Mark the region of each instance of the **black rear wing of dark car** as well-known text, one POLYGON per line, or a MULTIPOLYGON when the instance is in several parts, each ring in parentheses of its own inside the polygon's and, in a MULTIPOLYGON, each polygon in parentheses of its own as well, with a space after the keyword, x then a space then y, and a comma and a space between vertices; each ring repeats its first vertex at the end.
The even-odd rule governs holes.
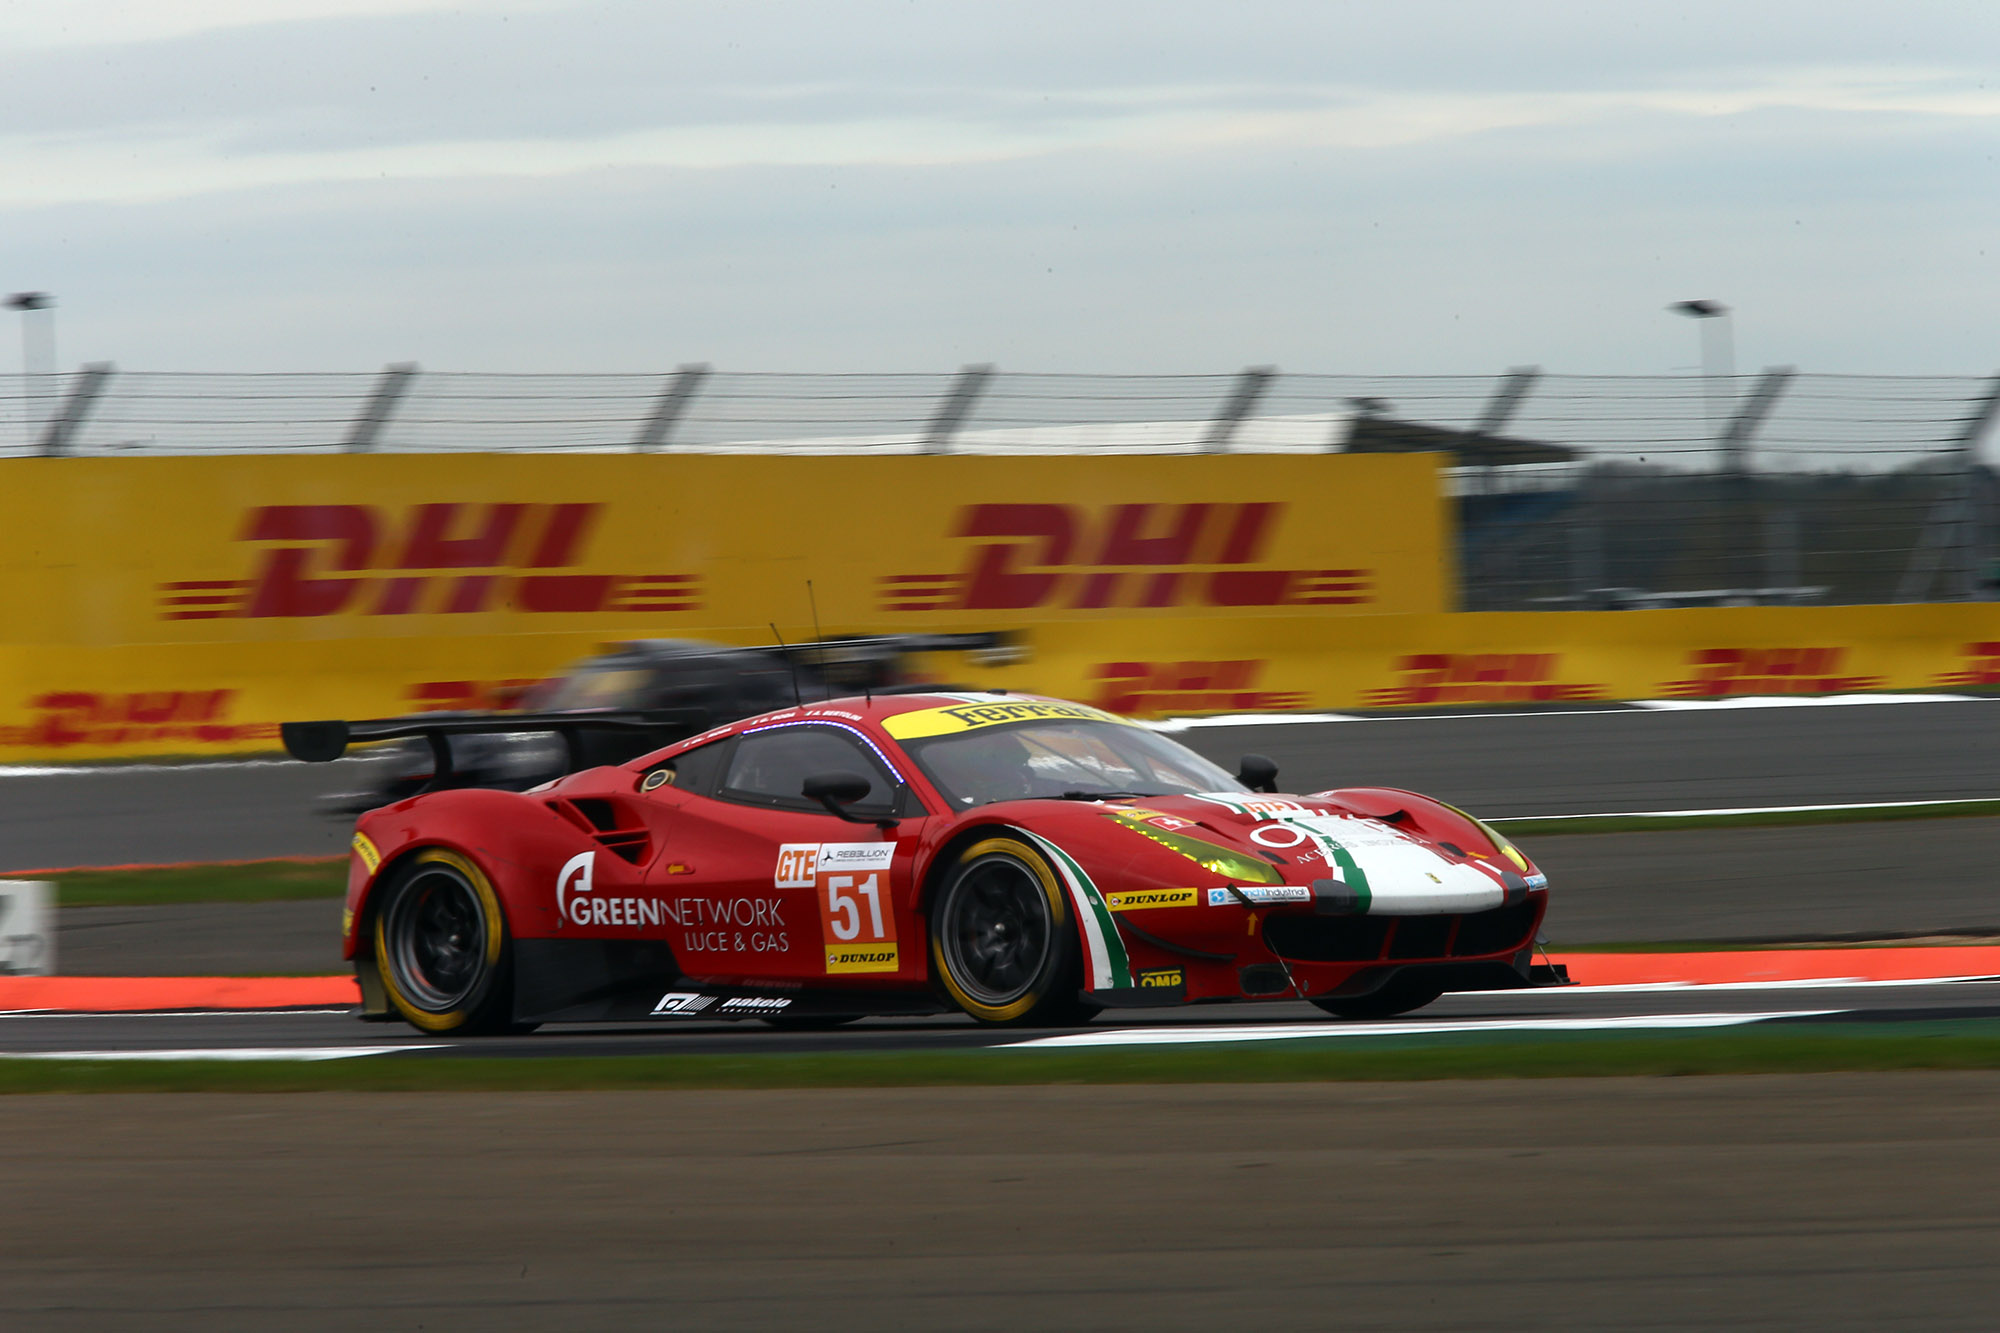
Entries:
POLYGON ((429 744, 436 765, 426 791, 449 785, 454 772, 450 741, 453 736, 492 735, 525 732, 550 732, 562 738, 567 755, 566 771, 574 771, 580 763, 582 733, 593 730, 649 730, 697 720, 693 710, 614 710, 470 715, 458 714, 422 714, 393 718, 354 721, 330 720, 281 723, 280 731, 285 750, 294 758, 308 762, 328 762, 340 758, 352 744, 421 737, 429 744))

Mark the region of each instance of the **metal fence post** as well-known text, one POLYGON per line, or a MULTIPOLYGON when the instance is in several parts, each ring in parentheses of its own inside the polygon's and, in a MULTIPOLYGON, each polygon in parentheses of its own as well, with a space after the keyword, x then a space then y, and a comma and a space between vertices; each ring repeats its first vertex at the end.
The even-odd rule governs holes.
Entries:
MULTIPOLYGON (((1717 439, 1724 487, 1724 539, 1733 557, 1723 562, 1734 567, 1729 576, 1742 588, 1751 587, 1762 573, 1755 564, 1754 546, 1748 535, 1756 514, 1751 445, 1755 435, 1796 372, 1792 367, 1768 368, 1717 439)), ((1771 556, 1767 548, 1763 564, 1768 567, 1771 556)), ((1768 543, 1768 529, 1762 535, 1768 543)))
POLYGON ((394 413, 419 368, 415 362, 387 364, 370 399, 353 423, 342 447, 345 452, 364 452, 373 450, 383 428, 394 413))
POLYGON ((60 456, 67 453, 75 437, 116 369, 111 362, 85 364, 59 413, 49 421, 40 441, 39 453, 45 456, 60 456))
MULTIPOLYGON (((1488 399, 1472 429, 1474 441, 1494 436, 1504 429, 1540 375, 1540 367, 1514 367, 1507 372, 1488 399)), ((1480 481, 1482 494, 1491 494, 1495 467, 1490 464, 1481 470, 1480 481)))
POLYGON ((1203 452, 1226 452, 1240 424, 1246 419, 1277 373, 1274 366, 1252 366, 1241 371, 1227 400, 1210 425, 1201 447, 1203 452))
POLYGON ((1950 441, 1956 464, 1949 493, 1936 504, 1927 519, 1896 592, 1897 602, 1916 601, 1927 590, 1943 562, 1945 545, 1952 546, 1954 567, 1946 576, 1944 594, 1950 599, 1972 599, 1976 594, 1980 571, 1980 523, 1977 456, 1980 441, 2000 411, 2000 374, 1988 380, 1986 392, 1963 421, 1958 435, 1950 441))
POLYGON ((635 452, 655 451, 665 446, 696 393, 711 371, 709 363, 684 363, 678 368, 657 400, 653 411, 629 446, 635 452))
POLYGON ((929 454, 949 453, 952 439, 962 427, 995 371, 992 363, 975 363, 962 367, 950 391, 941 401, 927 428, 923 439, 922 452, 929 454))

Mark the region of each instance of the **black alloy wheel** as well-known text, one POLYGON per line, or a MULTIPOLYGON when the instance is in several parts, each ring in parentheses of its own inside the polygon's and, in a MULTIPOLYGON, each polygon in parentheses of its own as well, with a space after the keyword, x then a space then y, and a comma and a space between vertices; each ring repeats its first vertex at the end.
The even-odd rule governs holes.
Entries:
POLYGON ((939 893, 931 922, 932 952, 938 978, 952 999, 972 1017, 988 1023, 1048 1024, 1079 1020, 1092 1012, 1077 997, 1081 971, 1080 948, 1065 896, 1053 869, 1039 852, 1014 838, 996 837, 977 843, 962 854, 939 893))
POLYGON ((502 911, 490 883, 474 864, 454 854, 435 850, 424 852, 405 865, 382 891, 386 896, 375 918, 375 962, 393 1007, 409 1022, 425 1031, 470 1033, 518 1030, 509 1020, 511 989, 507 982, 508 945, 502 911))

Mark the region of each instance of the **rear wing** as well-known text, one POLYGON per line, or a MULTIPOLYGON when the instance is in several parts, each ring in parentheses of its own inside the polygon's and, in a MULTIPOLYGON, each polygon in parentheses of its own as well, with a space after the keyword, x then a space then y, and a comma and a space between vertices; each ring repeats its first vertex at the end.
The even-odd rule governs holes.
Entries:
POLYGON ((560 735, 566 750, 565 771, 573 771, 581 764, 581 733, 593 730, 654 730, 696 720, 695 710, 608 710, 599 712, 556 712, 474 715, 431 714, 358 721, 330 720, 282 723, 280 729, 285 750, 294 758, 308 762, 328 762, 340 758, 351 744, 420 737, 428 742, 435 762, 434 775, 424 790, 429 791, 447 785, 454 774, 450 737, 544 731, 560 735))

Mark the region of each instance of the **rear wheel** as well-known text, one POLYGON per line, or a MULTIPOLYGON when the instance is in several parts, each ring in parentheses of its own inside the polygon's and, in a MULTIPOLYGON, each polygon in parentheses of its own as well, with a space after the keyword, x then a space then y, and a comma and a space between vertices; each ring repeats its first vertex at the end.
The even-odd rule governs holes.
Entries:
POLYGON ((512 1022, 509 945, 503 911, 488 878, 469 859, 434 848, 405 863, 388 886, 374 921, 375 963, 392 1007, 407 1021, 423 1031, 470 1034, 530 1030, 512 1022))
POLYGON ((1067 899, 1054 870, 1040 853, 1014 837, 995 837, 976 843, 962 852, 938 893, 931 916, 930 945, 935 974, 952 1000, 973 1018, 989 1024, 1052 1025, 1082 1021, 1096 1012, 1078 997, 1082 971, 1081 950, 1067 899))
POLYGON ((1374 1019, 1391 1017, 1420 1008, 1438 999, 1443 993, 1442 986, 1417 974, 1403 972, 1392 978, 1380 989, 1369 995, 1346 998, 1313 998, 1310 1002, 1327 1013, 1350 1019, 1374 1019))

